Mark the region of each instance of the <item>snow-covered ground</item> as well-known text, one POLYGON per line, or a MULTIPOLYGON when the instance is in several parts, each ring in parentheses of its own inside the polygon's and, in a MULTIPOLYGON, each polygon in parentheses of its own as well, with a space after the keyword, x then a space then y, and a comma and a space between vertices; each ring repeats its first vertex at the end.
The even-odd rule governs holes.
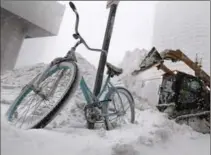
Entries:
POLYGON ((10 155, 14 154, 19 155, 44 155, 48 154, 52 155, 56 155, 60 154, 65 155, 84 155, 82 154, 91 155, 142 155, 140 154, 151 155, 155 154, 158 155, 210 155, 210 139, 209 135, 204 135, 194 132, 186 126, 179 126, 172 122, 167 121, 165 117, 154 111, 147 110, 139 113, 136 118, 138 122, 131 126, 125 126, 120 129, 118 129, 111 131, 106 131, 102 129, 96 130, 89 130, 83 127, 81 128, 70 127, 66 128, 50 130, 45 129, 24 131, 15 129, 10 126, 2 119, 1 128, 1 155, 10 155))
MULTIPOLYGON (((185 125, 177 125, 174 121, 168 120, 165 114, 161 113, 154 109, 147 99, 145 94, 137 92, 138 88, 135 83, 140 81, 136 79, 132 79, 133 85, 129 84, 127 87, 135 94, 136 102, 136 122, 132 125, 126 125, 111 131, 107 131, 102 128, 98 128, 94 130, 90 130, 86 129, 82 110, 80 108, 83 102, 83 98, 79 89, 77 91, 74 98, 70 102, 66 108, 61 112, 62 113, 44 129, 23 130, 15 129, 6 122, 4 115, 9 105, 17 95, 22 87, 27 83, 38 73, 43 70, 45 64, 37 64, 39 65, 9 71, 1 76, 1 154, 4 155, 57 155, 59 154, 64 155, 117 155, 170 155, 210 155, 210 135, 198 133, 194 131, 189 127, 185 125), (141 104, 148 105, 148 108, 144 107, 140 108, 141 104)), ((95 68, 79 55, 77 55, 81 72, 86 78, 88 84, 92 88, 95 77, 95 68)), ((129 80, 129 70, 118 79, 129 80)), ((146 85, 142 88, 147 88, 146 85)))

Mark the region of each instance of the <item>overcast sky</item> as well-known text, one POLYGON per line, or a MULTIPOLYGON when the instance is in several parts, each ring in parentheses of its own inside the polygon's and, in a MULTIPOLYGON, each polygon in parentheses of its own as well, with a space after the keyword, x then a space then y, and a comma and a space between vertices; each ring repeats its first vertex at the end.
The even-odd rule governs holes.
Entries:
MULTIPOLYGON (((154 8, 156 1, 121 1, 119 4, 116 15, 115 23, 112 36, 108 57, 108 61, 116 65, 120 63, 124 56, 125 52, 129 50, 131 51, 137 48, 141 48, 150 49, 152 45, 151 46, 153 28, 154 8)), ((74 32, 75 16, 71 9, 67 5, 63 20, 61 24, 60 31, 57 37, 52 37, 33 39, 29 39, 25 40, 21 50, 21 55, 25 54, 26 59, 17 62, 17 66, 22 66, 25 64, 32 64, 40 62, 49 62, 54 58, 58 56, 64 56, 67 51, 76 41, 71 37, 74 32), (31 50, 29 58, 26 53, 29 49, 31 50)), ((81 34, 85 39, 90 46, 96 48, 102 48, 103 39, 107 22, 109 11, 106 7, 106 1, 76 1, 74 3, 78 10, 80 17, 79 30, 81 34)), ((78 48, 78 52, 90 62, 96 66, 98 65, 99 57, 100 54, 91 51, 87 51, 83 45, 78 48)), ((68 3, 67 1, 62 3, 68 3)))

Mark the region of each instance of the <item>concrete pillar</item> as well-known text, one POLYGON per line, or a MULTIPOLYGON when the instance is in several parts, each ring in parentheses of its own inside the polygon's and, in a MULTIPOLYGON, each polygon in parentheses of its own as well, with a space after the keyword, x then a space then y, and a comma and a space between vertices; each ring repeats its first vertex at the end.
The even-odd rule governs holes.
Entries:
POLYGON ((2 8, 1 9, 1 75, 5 70, 9 70, 14 68, 21 46, 25 37, 24 23, 20 20, 13 14, 6 10, 2 8))

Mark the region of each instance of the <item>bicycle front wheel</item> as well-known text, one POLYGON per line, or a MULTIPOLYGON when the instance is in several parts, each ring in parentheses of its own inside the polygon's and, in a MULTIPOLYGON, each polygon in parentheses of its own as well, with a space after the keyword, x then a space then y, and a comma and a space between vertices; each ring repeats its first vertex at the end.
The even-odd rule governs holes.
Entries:
POLYGON ((62 62, 51 67, 47 72, 37 88, 35 88, 30 84, 24 88, 15 100, 8 110, 7 115, 7 119, 9 123, 19 128, 27 129, 36 128, 42 128, 49 124, 62 108, 65 104, 73 92, 75 90, 78 76, 78 69, 76 63, 72 62, 62 62), (47 94, 49 95, 46 99, 47 94))
POLYGON ((135 119, 135 105, 134 100, 130 92, 126 89, 122 87, 115 87, 115 89, 111 89, 106 98, 111 100, 110 102, 103 104, 102 109, 102 113, 104 116, 104 121, 106 129, 109 130, 122 126, 123 124, 127 124, 134 123, 135 119))

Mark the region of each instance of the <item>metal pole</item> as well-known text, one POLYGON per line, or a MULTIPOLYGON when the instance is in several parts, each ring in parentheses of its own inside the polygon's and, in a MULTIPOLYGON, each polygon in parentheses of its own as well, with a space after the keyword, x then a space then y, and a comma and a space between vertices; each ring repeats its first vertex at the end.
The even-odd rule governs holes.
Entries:
MULTIPOLYGON (((112 33, 113 29, 114 22, 117 8, 117 4, 112 4, 110 8, 110 11, 107 23, 106 31, 105 33, 104 40, 103 44, 102 49, 108 52, 111 38, 112 33)), ((103 75, 105 66, 107 60, 107 56, 106 54, 102 52, 100 57, 97 73, 95 81, 94 90, 93 89, 94 95, 96 95, 97 96, 100 92, 102 84, 103 79, 103 75)))

